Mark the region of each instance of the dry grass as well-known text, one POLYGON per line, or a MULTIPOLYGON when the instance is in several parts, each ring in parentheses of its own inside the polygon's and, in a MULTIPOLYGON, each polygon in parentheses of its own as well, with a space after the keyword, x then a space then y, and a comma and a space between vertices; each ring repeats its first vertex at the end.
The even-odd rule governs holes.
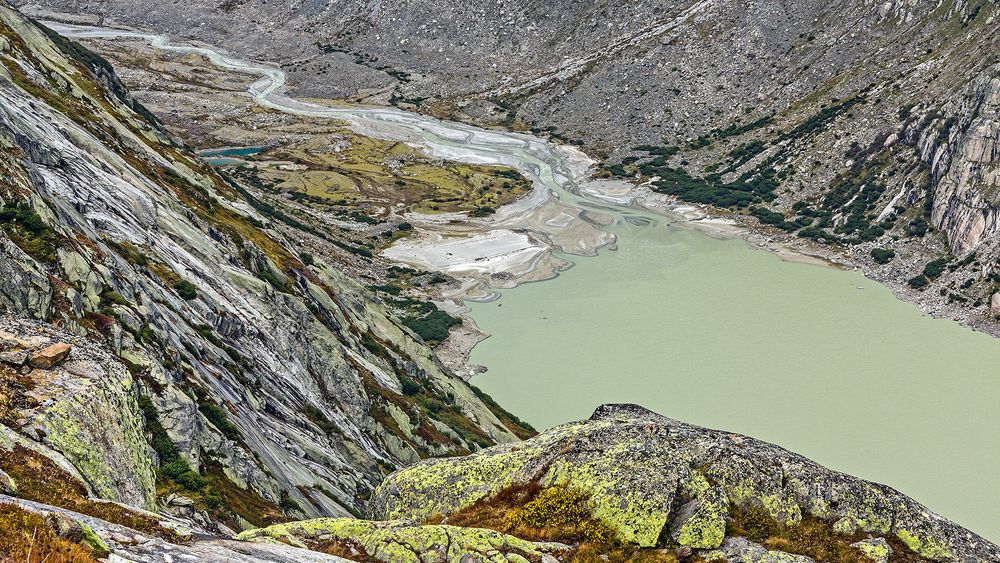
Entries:
MULTIPOLYGON (((850 547, 850 544, 868 538, 867 534, 858 533, 851 535, 839 534, 833 531, 831 522, 807 515, 798 526, 784 526, 771 517, 764 508, 758 505, 750 505, 743 507, 730 507, 731 520, 727 523, 727 536, 741 536, 772 549, 794 554, 804 555, 819 561, 835 561, 839 563, 871 563, 858 549, 850 547)), ((893 550, 891 563, 913 563, 926 561, 911 550, 896 537, 891 535, 885 538, 893 550)))
POLYGON ((0 504, 0 563, 91 563, 97 561, 91 549, 81 544, 60 538, 48 525, 44 517, 9 504, 0 504))
MULTIPOLYGON (((488 498, 482 499, 466 509, 448 516, 447 523, 456 526, 492 529, 533 541, 556 541, 576 546, 568 561, 590 561, 594 557, 603 555, 625 561, 637 556, 639 552, 625 545, 612 528, 602 521, 592 517, 587 495, 581 491, 568 487, 556 487, 542 488, 536 483, 513 485, 488 498)), ((440 516, 432 518, 432 524, 445 520, 440 516)), ((651 552, 641 555, 645 557, 660 557, 651 552)), ((671 559, 654 559, 646 561, 674 561, 671 559)))
POLYGON ((176 538, 174 532, 160 526, 155 518, 136 512, 115 503, 96 501, 88 498, 85 486, 44 456, 18 445, 11 451, 0 450, 0 468, 14 479, 18 487, 18 497, 66 509, 88 515, 142 532, 170 540, 176 538))
POLYGON ((19 422, 21 417, 20 411, 28 406, 25 392, 31 390, 34 385, 33 381, 30 377, 22 375, 12 368, 6 365, 0 365, 0 423, 16 428, 20 426, 19 422))

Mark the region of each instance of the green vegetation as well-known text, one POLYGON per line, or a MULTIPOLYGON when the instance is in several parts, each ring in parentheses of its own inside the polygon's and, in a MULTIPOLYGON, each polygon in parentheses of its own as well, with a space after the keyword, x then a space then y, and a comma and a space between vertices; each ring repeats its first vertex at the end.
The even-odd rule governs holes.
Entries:
POLYGON ((923 274, 927 279, 933 280, 939 277, 944 271, 949 261, 947 258, 939 258, 928 263, 923 270, 923 274))
POLYGON ((337 426, 331 421, 316 407, 311 404, 306 404, 303 410, 305 416, 322 430, 328 434, 333 433, 338 431, 337 426))
POLYGON ((912 278, 908 280, 908 283, 911 288, 917 289, 921 289, 929 285, 929 280, 925 275, 921 274, 912 278))
POLYGON ((238 428, 229 420, 228 415, 225 409, 214 403, 210 402, 199 402, 198 409, 209 421, 218 430, 227 438, 233 441, 239 441, 241 438, 238 428))
POLYGON ((180 280, 172 286, 181 298, 189 301, 197 298, 198 294, 196 286, 187 280, 180 280))
POLYGON ((814 132, 824 127, 855 105, 865 101, 864 95, 870 88, 865 88, 862 93, 830 106, 824 107, 818 112, 810 116, 806 120, 789 131, 783 134, 778 137, 778 141, 798 139, 814 132))
POLYGON ((895 251, 891 249, 876 248, 871 250, 871 255, 875 262, 879 264, 886 264, 890 262, 896 255, 895 251))
POLYGON ((151 435, 151 444, 158 457, 160 464, 156 475, 160 478, 171 481, 190 491, 197 491, 204 487, 205 482, 198 473, 192 470, 187 461, 181 456, 160 422, 157 411, 151 400, 148 396, 143 395, 139 399, 139 405, 144 417, 146 431, 151 435))
POLYGON ((460 320, 440 310, 432 303, 427 303, 434 309, 424 315, 419 317, 409 317, 402 320, 402 323, 409 328, 419 336, 426 342, 431 343, 439 343, 447 339, 451 327, 462 324, 460 320))
POLYGON ((9 236, 12 241, 28 255, 41 261, 51 263, 57 259, 56 250, 61 238, 50 228, 34 210, 29 202, 10 200, 0 210, 0 228, 9 236))

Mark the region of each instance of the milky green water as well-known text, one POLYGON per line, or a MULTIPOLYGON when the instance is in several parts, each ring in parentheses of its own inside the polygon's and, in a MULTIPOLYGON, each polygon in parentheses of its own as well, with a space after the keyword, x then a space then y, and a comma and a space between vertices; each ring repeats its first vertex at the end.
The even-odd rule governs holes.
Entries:
POLYGON ((942 514, 997 542, 1000 534, 1000 341, 945 320, 934 320, 857 273, 786 262, 737 240, 722 241, 677 228, 617 225, 620 251, 604 251, 598 258, 574 258, 576 265, 557 279, 507 290, 498 302, 471 305, 474 319, 491 337, 473 350, 471 361, 488 366, 489 372, 473 380, 506 408, 539 428, 588 417, 599 403, 635 402, 672 418, 746 434, 778 444, 832 468, 895 487, 942 514))

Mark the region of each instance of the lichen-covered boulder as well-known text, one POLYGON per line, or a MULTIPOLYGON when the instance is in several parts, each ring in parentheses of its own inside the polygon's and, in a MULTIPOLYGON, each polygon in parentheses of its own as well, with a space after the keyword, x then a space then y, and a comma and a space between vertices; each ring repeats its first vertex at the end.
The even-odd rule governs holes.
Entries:
POLYGON ((876 563, 887 563, 893 552, 892 548, 884 538, 873 538, 864 540, 851 544, 851 546, 856 548, 868 559, 876 563))
POLYGON ((726 538, 726 524, 734 506, 760 509, 781 526, 797 526, 805 516, 822 519, 845 533, 897 538, 925 559, 937 561, 1000 561, 1000 548, 932 512, 894 489, 836 472, 772 444, 728 432, 707 429, 679 422, 631 405, 602 405, 589 420, 556 427, 524 442, 493 447, 462 458, 427 460, 390 475, 377 489, 369 505, 370 516, 377 519, 411 518, 420 521, 436 514, 448 516, 515 484, 568 485, 587 493, 593 516, 611 525, 626 542, 645 547, 659 545, 666 534, 680 546, 709 550, 722 547, 726 538))
POLYGON ((245 532, 237 536, 237 540, 259 542, 280 542, 299 547, 319 548, 334 545, 341 551, 353 551, 353 556, 363 556, 370 560, 398 563, 446 563, 454 561, 482 561, 520 563, 532 560, 536 561, 546 554, 563 551, 566 547, 559 544, 531 542, 491 530, 440 525, 416 525, 400 521, 378 522, 350 519, 324 518, 271 526, 245 532))

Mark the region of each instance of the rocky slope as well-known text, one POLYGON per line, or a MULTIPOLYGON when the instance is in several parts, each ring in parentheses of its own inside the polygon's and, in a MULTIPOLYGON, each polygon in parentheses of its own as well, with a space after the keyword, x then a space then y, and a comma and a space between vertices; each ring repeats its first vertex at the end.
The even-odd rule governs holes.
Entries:
POLYGON ((370 517, 387 523, 329 519, 278 525, 241 534, 242 540, 274 540, 331 551, 334 544, 349 552, 350 547, 379 561, 452 561, 475 554, 498 561, 547 560, 588 560, 587 550, 647 561, 861 561, 996 561, 1000 556, 998 547, 940 517, 891 488, 837 473, 778 447, 743 436, 687 425, 631 405, 600 406, 591 419, 554 428, 522 443, 494 447, 463 458, 427 460, 392 474, 378 487, 369 508, 370 517), (573 512, 576 501, 584 507, 574 520, 560 519, 573 512), (499 532, 526 536, 531 543, 499 532), (477 529, 475 525, 499 530, 493 533, 477 529), (401 519, 425 525, 404 524, 401 519))
MULTIPOLYGON (((93 547, 96 557, 110 553, 125 560, 143 562, 200 558, 215 561, 340 561, 437 563, 488 561, 518 563, 633 561, 668 563, 718 561, 753 563, 872 562, 991 562, 1000 559, 1000 547, 936 515, 892 488, 834 472, 780 447, 740 435, 688 425, 631 405, 604 405, 589 420, 563 425, 520 443, 500 445, 462 457, 426 460, 391 474, 377 488, 368 507, 368 519, 324 518, 276 524, 225 538, 192 530, 185 521, 135 510, 112 512, 116 504, 77 500, 66 509, 30 498, 33 474, 7 466, 15 477, 0 473, 0 493, 0 524, 12 510, 20 510, 57 538, 93 547)), ((0 442, 4 452, 43 447, 15 435, 0 442)), ((10 531, 0 534, 0 553, 10 531)), ((72 561, 94 561, 89 555, 72 561)))
POLYGON ((990 307, 998 286, 998 202, 997 5, 983 0, 896 1, 848 0, 820 3, 775 3, 696 0, 624 2, 446 2, 424 0, 384 3, 274 1, 244 9, 242 2, 162 2, 148 8, 138 1, 29 0, 26 8, 50 9, 197 38, 284 63, 300 93, 395 104, 443 115, 546 132, 607 158, 609 173, 655 180, 653 188, 695 202, 729 208, 776 228, 767 233, 795 241, 808 250, 851 262, 932 312, 960 317, 995 333, 1000 298, 990 307), (945 260, 948 270, 924 269, 933 260, 945 260), (656 148, 652 155, 632 147, 656 148))
POLYGON ((96 496, 144 508, 162 508, 210 529, 239 528, 294 516, 349 515, 361 511, 372 488, 386 472, 424 457, 469 452, 528 432, 439 365, 432 352, 364 289, 341 273, 321 254, 300 260, 296 229, 239 185, 217 175, 168 134, 153 116, 131 98, 104 59, 39 27, 4 4, 0 9, 0 308, 3 428, 44 448, 44 457, 59 461, 96 496), (47 371, 32 358, 50 345, 69 353, 66 363, 47 371))

